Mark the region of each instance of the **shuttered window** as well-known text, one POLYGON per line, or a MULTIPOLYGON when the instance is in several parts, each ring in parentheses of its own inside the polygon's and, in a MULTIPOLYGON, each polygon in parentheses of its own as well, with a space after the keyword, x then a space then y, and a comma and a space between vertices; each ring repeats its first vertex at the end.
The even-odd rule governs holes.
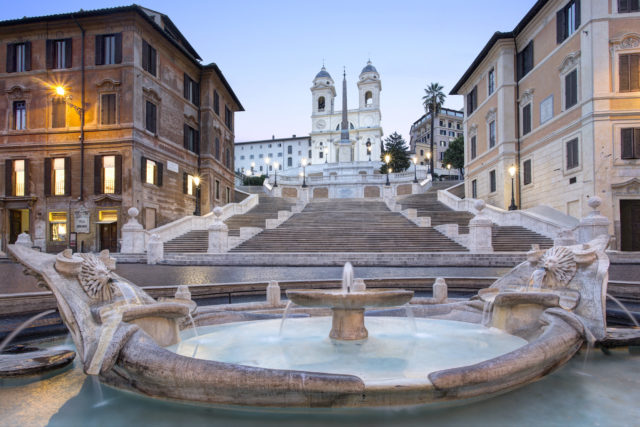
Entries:
POLYGON ((219 95, 217 91, 218 90, 214 90, 213 99, 213 105, 214 111, 219 117, 220 113, 220 102, 219 95))
POLYGON ((477 155, 477 151, 476 136, 472 136, 471 139, 471 144, 470 151, 471 159, 474 159, 477 155))
POLYGON ((116 124, 116 94, 112 93, 107 94, 102 94, 100 99, 101 99, 100 111, 101 119, 101 125, 107 125, 116 124))
POLYGON ((28 179, 29 175, 28 168, 29 163, 27 159, 18 159, 20 160, 7 159, 5 162, 5 192, 6 196, 25 196, 28 192, 28 179))
POLYGON ((569 170, 575 168, 579 166, 579 151, 578 138, 575 138, 566 142, 566 169, 569 170))
POLYGON ((532 174, 531 161, 530 159, 523 162, 523 168, 522 166, 523 174, 523 184, 526 185, 530 184, 532 181, 532 174))
POLYGON ((71 172, 70 157, 65 158, 45 158, 44 165, 44 188, 46 196, 67 196, 71 194, 71 172))
POLYGON ((184 148, 195 153, 199 153, 199 132, 193 128, 192 128, 186 124, 184 126, 184 148))
POLYGON ((640 159, 640 128, 625 128, 621 130, 621 159, 640 159))
POLYGON ((229 130, 233 130, 233 114, 231 111, 228 107, 229 106, 225 106, 225 123, 229 130))
POLYGON ((640 54, 627 54, 619 56, 619 91, 622 92, 636 91, 640 90, 640 54))
POLYGON ((16 43, 10 43, 7 45, 6 64, 6 73, 31 71, 31 42, 27 41, 28 42, 16 43))
POLYGON ((473 179, 475 180, 472 180, 472 198, 477 198, 477 180, 473 179))
POLYGON ((577 92, 578 94, 577 75, 577 68, 565 75, 565 109, 568 109, 572 107, 577 104, 578 99, 577 92))
POLYGON ((572 0, 570 2, 557 12, 556 16, 557 38, 557 43, 560 44, 576 31, 580 25, 580 0, 572 0))
POLYGON ((156 49, 149 44, 149 43, 142 39, 142 66, 144 70, 155 76, 156 76, 156 70, 157 54, 156 49))
POLYGON ((46 65, 47 69, 63 69, 72 67, 72 38, 65 38, 67 39, 47 40, 46 43, 46 65))
POLYGON ((199 84, 192 79, 184 72, 184 98, 196 105, 199 105, 199 84))
POLYGON ((146 101, 145 114, 145 126, 146 130, 155 134, 157 131, 157 108, 155 104, 149 101, 146 101))
POLYGON ((618 12, 621 13, 625 13, 636 12, 640 11, 640 1, 638 0, 618 0, 618 12))
POLYGON ((531 132, 531 126, 532 122, 531 113, 531 105, 530 103, 526 105, 525 105, 522 110, 522 134, 525 135, 531 132))
POLYGON ((116 34, 96 35, 95 40, 95 65, 99 65, 120 64, 122 61, 122 36, 121 32, 116 34))
POLYGON ((496 140, 496 126, 495 120, 489 123, 489 148, 493 148, 495 146, 496 140))
POLYGON ((66 103, 64 98, 60 97, 54 97, 52 101, 52 107, 51 114, 52 112, 51 121, 51 128, 64 128, 66 125, 66 103))
POLYGON ((159 162, 149 159, 145 157, 141 157, 141 174, 142 182, 144 183, 156 185, 160 187, 163 183, 163 164, 159 162))
POLYGON ((496 185, 496 172, 497 171, 494 170, 490 171, 490 192, 495 192, 497 188, 496 185))
POLYGON ((532 70, 533 66, 534 53, 533 48, 533 41, 530 41, 526 47, 522 51, 517 54, 516 63, 517 61, 517 80, 521 79, 532 70))
POLYGON ((467 115, 471 115, 475 110, 477 107, 477 86, 473 86, 475 87, 467 94, 467 115))
POLYGON ((18 130, 22 130, 26 129, 26 101, 13 101, 13 129, 18 130))
POLYGON ((122 155, 98 155, 94 157, 94 194, 121 194, 122 190, 122 155))

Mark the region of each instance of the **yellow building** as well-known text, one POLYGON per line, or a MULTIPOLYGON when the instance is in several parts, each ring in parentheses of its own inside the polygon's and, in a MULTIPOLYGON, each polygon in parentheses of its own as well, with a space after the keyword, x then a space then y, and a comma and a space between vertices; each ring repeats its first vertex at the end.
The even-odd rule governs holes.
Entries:
POLYGON ((611 233, 615 235, 614 248, 640 251, 640 14, 638 3, 625 0, 539 0, 512 31, 495 33, 450 93, 465 96, 465 196, 483 199, 489 204, 506 209, 511 205, 512 181, 517 208, 526 209, 538 205, 547 205, 573 216, 582 217, 589 213, 588 199, 594 195, 602 198, 601 213, 612 221, 611 233), (513 182, 509 172, 510 166, 517 166, 513 182))

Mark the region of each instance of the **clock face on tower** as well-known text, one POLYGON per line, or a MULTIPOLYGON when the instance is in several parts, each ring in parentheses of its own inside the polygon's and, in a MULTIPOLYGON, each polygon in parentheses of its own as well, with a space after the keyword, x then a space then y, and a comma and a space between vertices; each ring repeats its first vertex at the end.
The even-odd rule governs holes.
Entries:
POLYGON ((326 127, 326 123, 325 120, 321 119, 316 122, 316 128, 319 129, 324 129, 326 127))

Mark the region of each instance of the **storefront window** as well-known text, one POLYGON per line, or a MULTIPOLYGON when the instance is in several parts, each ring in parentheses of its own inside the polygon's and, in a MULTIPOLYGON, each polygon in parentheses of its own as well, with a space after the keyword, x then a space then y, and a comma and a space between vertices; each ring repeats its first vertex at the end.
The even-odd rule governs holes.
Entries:
POLYGON ((67 240, 67 212, 49 212, 50 232, 50 237, 51 241, 62 242, 67 240))

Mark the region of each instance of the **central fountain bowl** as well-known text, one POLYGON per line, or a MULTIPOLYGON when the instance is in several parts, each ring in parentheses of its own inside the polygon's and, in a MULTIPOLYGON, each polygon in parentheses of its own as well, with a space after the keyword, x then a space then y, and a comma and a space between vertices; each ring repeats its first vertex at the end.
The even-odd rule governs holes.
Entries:
POLYGON ((409 302, 414 295, 413 291, 393 289, 382 289, 354 291, 350 292, 341 289, 337 290, 287 290, 287 297, 295 304, 306 307, 328 307, 332 309, 332 328, 330 334, 330 338, 338 340, 361 340, 368 338, 368 332, 364 324, 364 314, 365 308, 376 308, 400 306, 409 302))

